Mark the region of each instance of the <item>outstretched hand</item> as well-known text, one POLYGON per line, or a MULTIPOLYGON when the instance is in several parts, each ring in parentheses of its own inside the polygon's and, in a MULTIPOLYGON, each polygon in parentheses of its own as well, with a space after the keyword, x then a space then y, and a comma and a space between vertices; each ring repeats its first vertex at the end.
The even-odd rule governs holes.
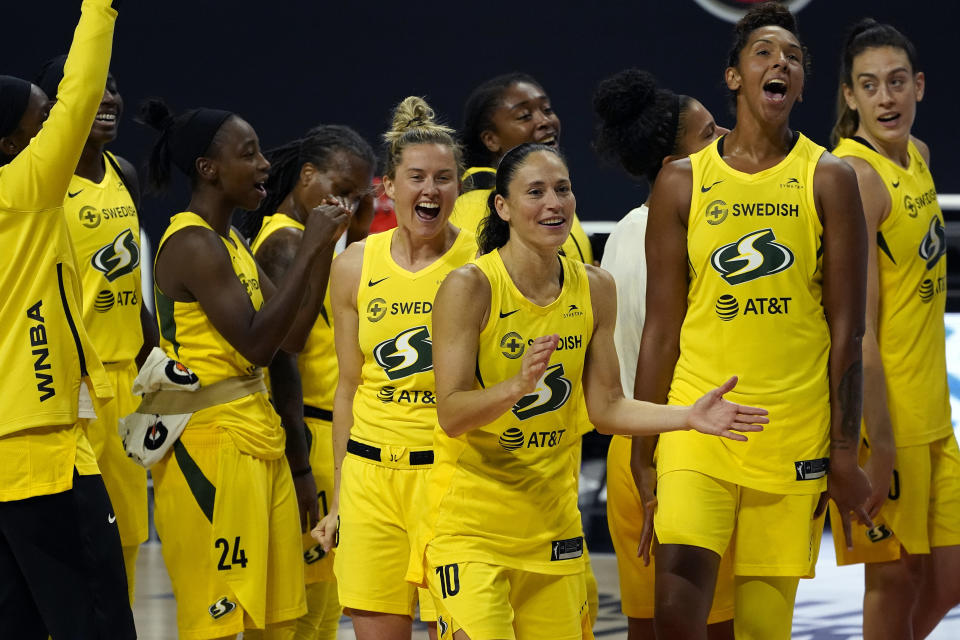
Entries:
POLYGON ((688 419, 688 426, 702 433, 719 436, 738 441, 746 441, 747 437, 737 432, 756 432, 764 430, 762 425, 768 423, 767 410, 755 407, 735 404, 726 400, 722 397, 736 386, 738 378, 734 375, 722 385, 708 392, 692 405, 688 419))

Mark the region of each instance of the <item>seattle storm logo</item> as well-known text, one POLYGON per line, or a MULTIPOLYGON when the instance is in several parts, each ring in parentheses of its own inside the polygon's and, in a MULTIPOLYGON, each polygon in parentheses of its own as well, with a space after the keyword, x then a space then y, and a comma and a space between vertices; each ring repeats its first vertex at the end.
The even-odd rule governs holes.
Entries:
POLYGON ((711 265, 729 285, 736 285, 784 271, 794 263, 794 256, 790 249, 777 242, 772 229, 767 228, 747 234, 735 242, 720 247, 711 255, 711 265))
POLYGON ((520 420, 524 420, 556 410, 563 406, 569 397, 571 392, 572 386, 570 381, 563 377, 564 373, 563 364, 559 363, 548 367, 538 382, 533 392, 522 397, 511 409, 514 415, 520 420))
POLYGON ((103 273, 107 280, 111 282, 124 275, 131 273, 140 263, 140 250, 132 230, 128 228, 122 232, 110 243, 99 249, 94 255, 91 261, 92 266, 103 273))
POLYGON ((419 326, 404 331, 394 338, 382 342, 376 346, 373 352, 374 359, 384 370, 390 380, 395 380, 423 372, 432 370, 432 343, 427 326, 419 326))
POLYGON ((938 217, 934 216, 931 220, 929 228, 920 244, 919 251, 919 256, 926 261, 926 267, 928 271, 933 268, 946 251, 945 230, 943 225, 938 217))

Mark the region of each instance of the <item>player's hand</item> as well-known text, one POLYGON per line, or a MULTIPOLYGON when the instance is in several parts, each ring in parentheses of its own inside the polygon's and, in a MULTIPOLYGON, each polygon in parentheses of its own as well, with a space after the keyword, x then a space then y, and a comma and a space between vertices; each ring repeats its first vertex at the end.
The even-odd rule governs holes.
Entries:
POLYGON ((336 241, 346 228, 352 215, 352 209, 341 201, 329 198, 309 212, 307 219, 304 234, 304 243, 312 250, 322 250, 336 241))
POLYGON ((871 493, 864 506, 867 513, 871 518, 875 518, 888 497, 891 483, 892 476, 896 461, 896 448, 890 444, 882 446, 871 446, 869 456, 863 468, 869 480, 871 487, 871 493))
POLYGON ((645 465, 635 466, 631 463, 631 471, 640 496, 643 512, 643 522, 637 555, 643 559, 645 566, 649 566, 652 546, 655 538, 654 525, 654 515, 657 503, 657 499, 655 495, 656 477, 656 471, 653 466, 645 465))
POLYGON ((724 399, 723 395, 732 390, 736 385, 738 379, 735 375, 719 387, 708 392, 692 405, 688 418, 688 426, 702 433, 724 437, 734 440, 746 441, 747 437, 733 431, 748 432, 763 431, 762 425, 768 423, 767 410, 749 406, 732 403, 724 399))
POLYGON ((339 523, 338 508, 333 505, 327 515, 323 517, 311 532, 312 537, 321 545, 327 554, 337 545, 337 534, 339 523))
MULTIPOLYGON (((828 494, 835 502, 841 517, 842 528, 848 549, 853 549, 852 536, 851 513, 854 513, 858 521, 870 529, 874 526, 872 519, 866 510, 865 505, 872 492, 869 479, 865 472, 852 460, 848 461, 834 456, 831 460, 831 466, 828 475, 828 494)), ((816 515, 822 512, 823 508, 819 504, 816 515)))
POLYGON ((559 341, 559 334, 553 334, 536 338, 527 348, 522 356, 521 369, 515 377, 518 395, 521 397, 533 392, 541 377, 545 372, 552 354, 555 350, 559 341))
POLYGON ((315 480, 312 472, 308 472, 293 478, 301 524, 301 532, 305 533, 310 530, 313 525, 319 521, 319 517, 318 494, 315 480))

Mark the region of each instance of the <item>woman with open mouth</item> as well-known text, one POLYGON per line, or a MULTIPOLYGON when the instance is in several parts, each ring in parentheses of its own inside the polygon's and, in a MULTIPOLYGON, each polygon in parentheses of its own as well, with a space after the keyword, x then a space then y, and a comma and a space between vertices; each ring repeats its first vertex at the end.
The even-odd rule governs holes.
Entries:
MULTIPOLYGON (((476 233, 487 212, 487 200, 495 182, 496 168, 504 154, 512 148, 524 143, 537 143, 559 148, 561 126, 560 121, 545 90, 534 78, 522 73, 511 73, 492 78, 476 87, 467 99, 464 109, 463 137, 467 167, 462 179, 462 195, 458 198, 451 220, 456 225, 476 233)), ((589 238, 575 215, 570 235, 561 249, 564 255, 588 264, 593 264, 593 253, 589 238)))
POLYGON ((654 525, 657 538, 655 618, 656 636, 673 639, 704 638, 721 557, 732 543, 735 599, 734 631, 737 638, 789 639, 798 579, 812 576, 819 548, 826 488, 838 503, 842 526, 849 529, 851 512, 868 521, 863 505, 869 493, 869 481, 857 464, 862 370, 860 347, 865 299, 866 240, 856 178, 849 166, 789 127, 789 116, 804 87, 806 52, 798 37, 795 19, 781 4, 764 2, 750 10, 737 24, 724 78, 737 107, 734 130, 688 158, 670 163, 659 172, 650 200, 646 244, 648 271, 646 313, 635 387, 638 399, 684 405, 724 380, 732 369, 751 373, 729 397, 769 409, 770 425, 745 443, 732 443, 690 432, 661 434, 656 450, 657 496, 654 525))
POLYGON ((449 275, 437 294, 434 319, 438 420, 443 433, 436 436, 437 461, 431 477, 424 557, 425 572, 440 612, 439 627, 443 640, 494 640, 536 638, 576 640, 589 636, 583 538, 577 488, 580 435, 593 424, 602 432, 636 435, 688 428, 736 440, 747 439, 740 431, 761 431, 765 410, 725 402, 722 395, 734 388, 737 378, 731 378, 689 407, 668 407, 624 398, 613 337, 617 297, 612 277, 600 269, 557 254, 569 234, 576 204, 566 164, 555 147, 527 142, 507 152, 500 164, 488 215, 480 235, 481 257, 449 275))
MULTIPOLYGON (((162 350, 196 374, 202 390, 216 383, 245 383, 232 400, 213 402, 193 412, 182 434, 160 462, 153 466, 156 524, 177 604, 177 624, 180 636, 198 638, 231 638, 242 632, 246 638, 290 637, 297 618, 306 613, 298 499, 292 475, 303 478, 308 450, 302 422, 282 423, 268 398, 262 372, 280 349, 293 353, 302 345, 311 324, 304 317, 311 310, 303 303, 312 274, 335 229, 346 222, 350 213, 339 207, 333 215, 324 208, 310 210, 304 232, 285 278, 275 286, 258 266, 246 242, 230 222, 236 209, 255 210, 265 196, 269 164, 260 151, 259 138, 250 124, 230 111, 197 108, 174 116, 163 102, 153 99, 141 107, 141 120, 161 132, 149 158, 148 183, 155 191, 167 187, 174 166, 190 179, 191 196, 185 212, 174 215, 158 246, 155 267, 156 304, 162 350)), ((313 491, 304 500, 315 505, 316 495, 313 491)))
POLYGON ((449 272, 474 258, 477 248, 474 233, 454 227, 449 220, 457 196, 462 156, 451 129, 435 122, 433 109, 420 97, 408 97, 395 108, 392 128, 386 135, 386 165, 383 183, 387 195, 394 200, 398 227, 350 245, 332 264, 331 298, 339 374, 333 409, 334 489, 328 512, 313 532, 326 551, 337 545, 334 564, 340 602, 351 619, 358 640, 409 640, 419 602, 419 618, 429 624, 431 635, 436 636, 436 612, 430 593, 407 582, 408 565, 418 566, 420 557, 411 551, 418 546, 429 471, 433 465, 436 394, 433 367, 432 308, 437 289, 449 272))
POLYGON ((866 331, 864 341, 865 435, 860 454, 874 489, 866 507, 875 525, 871 530, 856 525, 850 538, 835 530, 834 537, 838 564, 865 563, 864 639, 926 637, 960 598, 960 482, 960 455, 951 422, 945 352, 946 249, 944 223, 929 168, 930 148, 910 134, 926 84, 913 43, 893 27, 867 18, 852 27, 842 54, 834 153, 848 162, 856 172, 863 201, 869 244, 866 331))

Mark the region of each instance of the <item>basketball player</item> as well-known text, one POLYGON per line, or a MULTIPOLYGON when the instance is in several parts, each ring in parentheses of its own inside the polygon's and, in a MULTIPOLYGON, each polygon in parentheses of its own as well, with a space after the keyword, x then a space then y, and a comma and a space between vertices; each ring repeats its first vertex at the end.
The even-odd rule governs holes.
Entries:
MULTIPOLYGON (((652 187, 662 166, 699 150, 729 131, 717 125, 709 111, 697 100, 657 86, 656 80, 648 72, 633 69, 620 72, 601 82, 593 96, 594 109, 600 119, 594 146, 603 158, 619 164, 635 179, 646 179, 652 187)), ((654 567, 649 564, 653 525, 655 469, 640 469, 646 476, 637 484, 632 477, 630 464, 631 438, 615 435, 610 442, 607 461, 607 516, 612 540, 617 554, 622 610, 628 618, 628 639, 633 640, 654 640, 654 567), (638 554, 637 541, 643 541, 638 554), (646 493, 641 497, 638 484, 646 493)), ((617 286, 617 324, 614 331, 614 340, 620 361, 621 380, 625 395, 632 396, 639 348, 645 312, 646 266, 643 250, 648 211, 646 203, 627 214, 617 225, 605 244, 601 266, 613 276, 617 286)), ((723 556, 716 592, 708 621, 710 638, 733 638, 733 586, 730 557, 728 553, 723 556)))
POLYGON ((436 616, 429 594, 406 582, 405 578, 422 519, 427 475, 433 463, 433 428, 436 422, 436 398, 432 356, 432 307, 437 288, 449 272, 473 258, 477 250, 475 235, 450 224, 449 219, 458 191, 461 155, 452 130, 435 122, 433 111, 422 98, 408 97, 395 108, 392 128, 386 135, 387 159, 383 181, 386 194, 395 201, 398 227, 349 246, 332 264, 331 288, 339 378, 334 404, 333 437, 336 487, 329 512, 315 531, 328 551, 338 530, 339 545, 333 561, 341 604, 351 617, 358 640, 410 640, 412 620, 419 599, 420 619, 435 624, 436 616))
MULTIPOLYGON (((253 381, 261 384, 235 399, 195 411, 173 449, 153 469, 157 525, 177 604, 179 635, 196 638, 231 638, 245 629, 245 638, 292 638, 296 619, 306 612, 297 498, 292 477, 311 476, 306 441, 299 424, 286 424, 286 437, 262 384, 260 368, 269 364, 280 347, 293 352, 311 326, 302 319, 307 281, 324 249, 332 243, 334 229, 346 221, 346 210, 311 209, 301 243, 284 280, 275 287, 259 269, 243 239, 230 223, 234 209, 256 210, 264 196, 269 167, 253 128, 233 112, 198 108, 174 116, 162 101, 150 100, 141 109, 141 119, 161 132, 149 158, 148 179, 155 190, 167 186, 173 165, 189 177, 193 189, 186 212, 175 215, 159 244, 154 273, 162 349, 196 373, 202 387, 223 381, 253 381)), ((316 504, 315 493, 306 497, 308 504, 316 504)))
POLYGON ((860 340, 863 332, 866 248, 860 201, 852 169, 789 127, 789 114, 804 87, 806 53, 798 38, 795 18, 779 3, 762 3, 737 23, 724 77, 736 103, 736 126, 731 132, 688 158, 668 164, 659 174, 650 201, 646 244, 648 275, 646 316, 635 384, 638 398, 684 404, 725 378, 728 367, 746 368, 752 375, 731 397, 770 408, 770 426, 747 443, 726 445, 690 432, 661 435, 657 451, 657 540, 655 627, 659 638, 704 638, 721 555, 732 543, 735 580, 735 634, 737 638, 789 639, 798 578, 813 574, 821 535, 820 494, 827 486, 840 506, 843 527, 849 529, 852 510, 869 522, 863 508, 870 486, 856 459, 862 393, 860 340))
POLYGON ((876 528, 855 527, 850 538, 834 532, 838 564, 865 562, 864 638, 925 638, 960 598, 960 455, 951 422, 945 358, 944 313, 945 309, 946 247, 943 219, 929 167, 929 147, 910 135, 918 103, 924 95, 925 83, 913 44, 895 28, 867 18, 851 28, 842 55, 834 154, 845 159, 856 171, 870 240, 868 262, 867 329, 864 342, 865 436, 860 455, 874 488, 867 506, 876 528))
POLYGON ((581 639, 586 596, 583 568, 583 539, 577 500, 578 431, 587 423, 580 418, 585 403, 591 422, 604 433, 639 434, 678 429, 693 429, 738 440, 747 438, 731 431, 759 431, 765 410, 726 403, 721 396, 735 386, 736 377, 710 392, 691 407, 667 407, 625 399, 622 392, 613 337, 616 312, 615 285, 608 273, 556 254, 568 235, 576 204, 565 162, 553 146, 526 143, 509 151, 500 162, 490 215, 480 233, 481 258, 449 275, 436 298, 436 370, 438 407, 437 462, 431 477, 425 576, 440 610, 439 627, 443 638, 490 640, 539 637, 569 640, 581 639))
MULTIPOLYGON (((93 446, 116 517, 122 544, 130 601, 134 598, 136 563, 139 546, 148 536, 146 470, 127 456, 118 433, 118 419, 134 412, 140 401, 131 392, 140 365, 158 341, 157 327, 150 312, 142 302, 140 267, 141 261, 139 207, 140 194, 137 171, 129 161, 103 149, 116 139, 123 110, 123 100, 112 75, 108 75, 103 98, 64 201, 64 211, 82 278, 84 324, 111 380, 114 398, 98 407, 98 418, 87 425, 87 435, 93 446)), ((62 55, 47 62, 36 78, 37 84, 52 101, 56 100, 66 57, 62 55)))
MULTIPOLYGON (((305 136, 266 154, 272 166, 266 185, 268 195, 254 216, 263 221, 252 247, 255 258, 273 283, 282 283, 302 241, 304 225, 311 209, 332 198, 341 199, 355 215, 349 219, 356 239, 364 238, 373 213, 373 196, 371 184, 377 161, 370 146, 353 129, 338 125, 320 125, 305 136), (365 221, 359 229, 353 222, 358 219, 365 221)), ((327 284, 332 253, 333 244, 318 261, 310 280, 306 305, 317 305, 314 324, 296 359, 296 368, 282 374, 274 363, 270 370, 271 392, 281 418, 305 421, 310 452, 310 465, 315 483, 319 515, 326 515, 333 491, 332 411, 338 373, 333 338, 332 314, 327 284), (297 398, 287 416, 285 399, 297 398)), ((333 558, 306 532, 302 538, 308 612, 297 621, 296 640, 335 640, 341 613, 333 571, 333 558)))
POLYGON ((63 202, 101 101, 109 67, 116 11, 110 0, 86 0, 80 4, 81 15, 67 59, 58 103, 51 108, 42 89, 16 77, 0 76, 0 232, 7 254, 0 275, 4 294, 0 304, 0 349, 5 361, 4 392, 6 400, 0 431, 0 623, 4 636, 34 640, 48 638, 136 638, 116 520, 91 444, 84 433, 85 421, 94 417, 91 395, 103 399, 111 397, 111 386, 81 319, 81 281, 63 215, 63 202))
MULTIPOLYGON (((501 158, 512 148, 526 142, 535 142, 559 148, 560 121, 545 91, 535 79, 524 73, 511 73, 491 78, 475 88, 466 101, 464 108, 463 136, 467 166, 462 178, 463 194, 458 199, 451 218, 452 223, 475 233, 487 214, 487 201, 495 183, 496 168, 501 158)), ((579 218, 575 218, 570 236, 561 248, 566 256, 593 265, 593 254, 589 239, 581 226, 579 218)))

